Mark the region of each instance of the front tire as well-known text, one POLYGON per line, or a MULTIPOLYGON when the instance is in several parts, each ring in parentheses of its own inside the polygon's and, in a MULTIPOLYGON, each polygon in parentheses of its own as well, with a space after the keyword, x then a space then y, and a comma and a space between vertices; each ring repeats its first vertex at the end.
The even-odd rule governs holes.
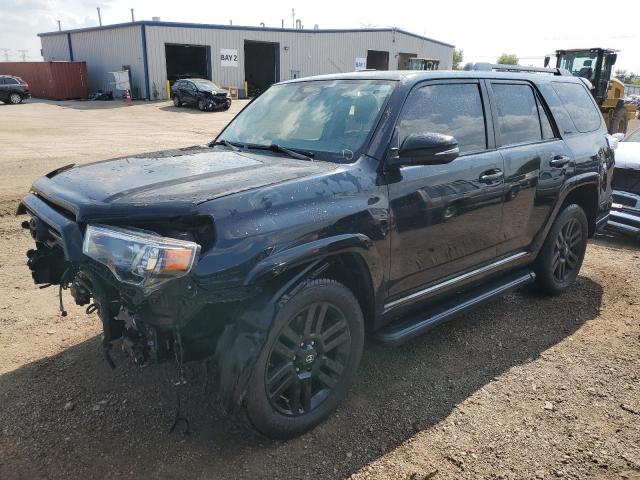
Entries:
POLYGON ((173 103, 175 107, 181 107, 182 105, 182 103, 178 94, 175 94, 173 98, 173 103))
POLYGON ((198 99, 197 104, 197 108, 201 111, 205 111, 207 108, 207 106, 204 100, 202 99, 198 99))
POLYGON ((330 416, 344 397, 355 376, 361 358, 364 341, 364 320, 358 301, 350 290, 338 282, 328 279, 319 279, 308 283, 282 306, 277 313, 266 343, 254 367, 246 396, 245 407, 248 418, 255 428, 268 437, 276 439, 285 439, 297 436, 313 428, 330 416))
POLYGON ((11 93, 9 97, 9 103, 16 105, 22 103, 23 99, 22 95, 21 95, 18 93, 11 93))
POLYGON ((536 261, 535 268, 537 279, 536 283, 541 290, 550 294, 559 294, 571 286, 575 281, 580 270, 585 255, 588 237, 588 226, 586 214, 578 204, 570 204, 559 214, 552 226, 536 261))

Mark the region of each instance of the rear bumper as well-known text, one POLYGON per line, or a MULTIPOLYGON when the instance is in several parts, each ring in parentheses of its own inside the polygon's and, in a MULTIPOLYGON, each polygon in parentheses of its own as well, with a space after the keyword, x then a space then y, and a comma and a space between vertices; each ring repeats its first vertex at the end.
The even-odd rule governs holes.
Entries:
POLYGON ((634 237, 640 240, 640 196, 633 193, 618 191, 613 191, 613 204, 611 208, 609 219, 606 227, 609 231, 634 237))

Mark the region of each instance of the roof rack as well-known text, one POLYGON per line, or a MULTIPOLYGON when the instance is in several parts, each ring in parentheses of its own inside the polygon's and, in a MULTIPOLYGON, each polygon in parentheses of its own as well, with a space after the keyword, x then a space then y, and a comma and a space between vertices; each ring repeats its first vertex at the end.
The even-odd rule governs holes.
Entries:
POLYGON ((476 63, 474 64, 469 64, 464 68, 468 70, 485 71, 519 72, 538 73, 545 73, 560 76, 571 76, 571 73, 564 69, 558 68, 552 68, 534 67, 502 64, 480 63, 476 63))

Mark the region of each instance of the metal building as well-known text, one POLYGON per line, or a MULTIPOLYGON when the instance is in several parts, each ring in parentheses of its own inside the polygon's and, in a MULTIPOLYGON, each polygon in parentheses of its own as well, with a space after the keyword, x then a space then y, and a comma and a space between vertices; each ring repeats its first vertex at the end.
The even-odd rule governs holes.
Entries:
POLYGON ((366 68, 389 70, 406 68, 410 57, 436 58, 440 61, 440 69, 451 69, 454 49, 452 45, 394 28, 346 30, 328 29, 296 29, 196 24, 153 21, 138 21, 127 23, 64 31, 40 33, 44 61, 86 61, 92 91, 106 88, 105 77, 111 71, 129 70, 134 97, 149 99, 166 99, 166 82, 185 77, 206 77, 224 87, 234 86, 244 93, 246 81, 250 87, 263 89, 278 81, 319 74, 353 71, 366 68))

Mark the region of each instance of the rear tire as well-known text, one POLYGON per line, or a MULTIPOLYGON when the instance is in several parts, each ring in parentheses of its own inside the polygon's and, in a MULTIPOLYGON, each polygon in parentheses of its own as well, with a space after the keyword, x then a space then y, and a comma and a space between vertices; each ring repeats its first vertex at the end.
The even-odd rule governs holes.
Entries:
POLYGON ((203 99, 199 99, 197 102, 197 108, 201 111, 205 111, 206 109, 206 105, 204 100, 203 99))
POLYGON ((182 103, 178 94, 175 94, 173 98, 173 103, 175 107, 181 107, 182 105, 182 103))
POLYGON ((285 439, 297 436, 311 429, 329 417, 343 399, 354 378, 361 358, 364 341, 364 320, 358 301, 350 290, 338 282, 328 279, 319 279, 308 283, 281 307, 275 317, 265 345, 255 364, 246 395, 245 408, 248 418, 255 428, 268 437, 276 439, 285 439))
POLYGON ((580 270, 585 255, 588 236, 588 224, 586 215, 583 209, 577 204, 570 204, 563 209, 554 222, 535 263, 535 271, 537 276, 536 283, 541 291, 551 294, 559 294, 571 286, 575 281, 580 270))
POLYGON ((21 95, 18 93, 11 93, 9 97, 9 103, 16 105, 22 103, 23 99, 22 95, 21 95))
POLYGON ((628 118, 626 109, 623 107, 617 107, 612 116, 611 123, 609 128, 610 134, 619 133, 626 133, 628 126, 628 118))

